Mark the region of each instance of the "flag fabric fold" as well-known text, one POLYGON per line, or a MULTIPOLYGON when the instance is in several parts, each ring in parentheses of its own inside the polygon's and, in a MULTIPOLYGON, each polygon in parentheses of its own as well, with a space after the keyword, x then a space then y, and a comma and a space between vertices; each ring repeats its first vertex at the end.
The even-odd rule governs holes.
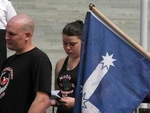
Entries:
POLYGON ((79 69, 77 86, 76 93, 76 98, 74 110, 74 113, 133 113, 134 111, 142 101, 150 89, 150 61, 136 50, 121 37, 111 28, 90 11, 88 11, 85 18, 81 51, 81 56, 79 69))

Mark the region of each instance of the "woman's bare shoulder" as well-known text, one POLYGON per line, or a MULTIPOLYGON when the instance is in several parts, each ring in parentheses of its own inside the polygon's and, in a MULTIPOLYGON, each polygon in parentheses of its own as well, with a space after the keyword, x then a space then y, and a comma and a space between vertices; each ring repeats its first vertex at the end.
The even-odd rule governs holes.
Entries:
POLYGON ((62 58, 57 61, 57 65, 59 65, 63 64, 66 58, 65 56, 64 58, 62 58))
POLYGON ((61 70, 63 65, 66 58, 66 57, 59 59, 56 64, 55 70, 55 74, 58 75, 60 71, 61 70))

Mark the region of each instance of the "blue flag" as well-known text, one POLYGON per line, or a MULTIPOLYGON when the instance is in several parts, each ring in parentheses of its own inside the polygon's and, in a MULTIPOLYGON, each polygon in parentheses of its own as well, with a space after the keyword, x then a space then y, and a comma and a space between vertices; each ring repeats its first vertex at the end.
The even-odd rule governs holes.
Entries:
POLYGON ((78 80, 76 94, 76 99, 75 104, 74 113, 133 113, 134 111, 142 101, 147 94, 150 90, 150 61, 134 48, 124 40, 122 38, 91 12, 89 11, 86 16, 84 28, 83 33, 83 40, 81 50, 81 56, 79 70, 78 80))

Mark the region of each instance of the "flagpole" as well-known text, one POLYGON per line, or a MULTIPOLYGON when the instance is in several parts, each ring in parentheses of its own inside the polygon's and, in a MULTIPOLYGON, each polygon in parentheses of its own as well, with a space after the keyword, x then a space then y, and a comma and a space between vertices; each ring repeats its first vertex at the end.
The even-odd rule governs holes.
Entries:
POLYGON ((140 24, 141 28, 140 26, 140 43, 143 48, 147 50, 147 44, 148 30, 148 0, 141 0, 141 6, 140 10, 141 8, 140 12, 140 16, 141 14, 140 19, 141 17, 140 22, 141 20, 140 24))
POLYGON ((142 54, 150 60, 150 53, 148 51, 144 50, 142 46, 141 46, 133 40, 121 30, 114 24, 105 16, 98 10, 94 7, 96 6, 90 3, 89 6, 90 10, 99 17, 106 23, 116 31, 120 36, 124 38, 124 40, 125 40, 130 44, 142 54))
MULTIPOLYGON (((140 11, 140 44, 146 51, 147 49, 147 44, 148 30, 148 0, 141 0, 141 3, 140 8, 141 6, 140 11)), ((139 106, 139 108, 143 108, 147 109, 149 104, 147 103, 141 103, 139 106)))

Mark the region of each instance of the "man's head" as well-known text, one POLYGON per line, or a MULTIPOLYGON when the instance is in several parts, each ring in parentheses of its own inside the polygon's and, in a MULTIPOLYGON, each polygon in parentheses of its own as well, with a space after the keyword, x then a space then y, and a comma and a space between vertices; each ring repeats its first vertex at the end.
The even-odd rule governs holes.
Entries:
POLYGON ((6 38, 5 38, 6 40, 8 49, 15 51, 16 51, 16 54, 20 54, 28 51, 32 49, 33 47, 31 40, 34 30, 34 23, 32 19, 27 15, 23 14, 18 14, 20 15, 17 15, 11 18, 8 22, 6 28, 6 38))

